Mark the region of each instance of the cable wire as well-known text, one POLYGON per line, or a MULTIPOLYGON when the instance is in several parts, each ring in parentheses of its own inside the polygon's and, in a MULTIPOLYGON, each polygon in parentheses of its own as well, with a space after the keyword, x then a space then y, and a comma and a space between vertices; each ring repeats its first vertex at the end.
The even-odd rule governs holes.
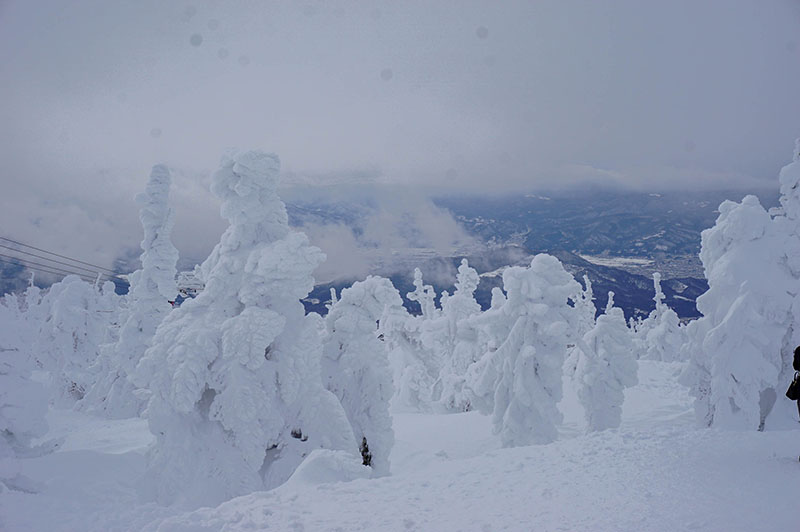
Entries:
POLYGON ((52 270, 44 268, 27 265, 19 261, 10 261, 6 259, 0 258, 0 262, 10 265, 23 267, 22 268, 43 273, 65 277, 68 275, 75 275, 87 282, 92 282, 95 281, 85 274, 81 274, 59 270, 52 270))
MULTIPOLYGON (((117 275, 120 273, 107 268, 86 262, 63 255, 52 252, 30 245, 11 239, 6 237, 0 236, 0 240, 11 242, 18 245, 36 250, 45 253, 52 255, 82 264, 95 268, 107 271, 113 274, 117 275)), ((51 258, 46 260, 52 260, 51 258)))
POLYGON ((60 272, 88 277, 97 277, 98 275, 105 276, 109 275, 101 272, 91 272, 87 273, 75 271, 48 264, 44 264, 30 260, 30 259, 0 253, 0 257, 8 259, 12 259, 17 261, 24 265, 26 263, 36 266, 52 269, 60 272))

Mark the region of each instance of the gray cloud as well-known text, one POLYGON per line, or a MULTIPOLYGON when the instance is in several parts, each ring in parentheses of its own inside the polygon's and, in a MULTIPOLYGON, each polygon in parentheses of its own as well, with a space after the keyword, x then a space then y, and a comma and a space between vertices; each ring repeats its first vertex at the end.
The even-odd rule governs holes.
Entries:
MULTIPOLYGON (((344 182, 436 186, 438 190, 486 192, 593 182, 644 188, 776 185, 777 170, 787 161, 800 117, 800 4, 791 0, 616 2, 569 1, 517 2, 450 1, 298 3, 245 1, 240 3, 83 0, 71 3, 10 1, 0 8, 0 67, 4 88, 0 106, 0 171, 3 189, 0 225, 14 236, 94 261, 107 261, 138 244, 140 231, 133 196, 143 187, 152 164, 164 162, 182 171, 176 178, 176 242, 184 256, 201 259, 225 227, 205 185, 226 146, 258 147, 279 153, 288 179, 309 178, 315 186, 344 182)), ((378 216, 363 236, 388 244, 404 237, 389 230, 399 214, 391 210, 378 216)), ((453 225, 431 211, 418 213, 422 225, 437 227, 425 236, 435 247, 449 240, 453 225)), ((319 228, 325 238, 362 248, 365 240, 350 241, 343 228, 319 228)))

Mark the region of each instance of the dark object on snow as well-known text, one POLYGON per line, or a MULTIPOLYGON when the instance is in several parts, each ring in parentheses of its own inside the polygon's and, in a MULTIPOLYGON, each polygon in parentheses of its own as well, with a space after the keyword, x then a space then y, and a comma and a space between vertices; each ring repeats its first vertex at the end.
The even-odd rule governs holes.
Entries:
POLYGON ((798 346, 794 351, 793 365, 793 369, 796 371, 800 371, 800 346, 798 346))
POLYGON ((800 372, 795 372, 794 377, 789 387, 786 392, 786 397, 794 401, 800 399, 800 372))
POLYGON ((302 433, 303 432, 299 429, 292 429, 290 433, 293 438, 298 439, 304 442, 308 440, 308 436, 302 433))
POLYGON ((360 447, 360 451, 362 456, 362 464, 366 466, 371 466, 372 456, 367 443, 366 437, 363 437, 360 447))

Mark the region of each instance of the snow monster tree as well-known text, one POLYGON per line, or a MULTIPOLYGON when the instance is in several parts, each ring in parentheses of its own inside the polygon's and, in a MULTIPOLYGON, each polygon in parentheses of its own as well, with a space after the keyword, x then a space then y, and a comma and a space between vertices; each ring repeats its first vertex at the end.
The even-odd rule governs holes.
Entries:
POLYGON ((357 446, 345 413, 337 398, 323 387, 320 366, 322 345, 313 320, 306 317, 300 300, 313 288, 312 272, 324 259, 324 253, 309 244, 306 235, 290 231, 286 209, 276 193, 280 162, 276 156, 255 151, 226 156, 213 178, 212 191, 222 200, 221 213, 231 224, 201 268, 205 290, 168 315, 157 331, 152 344, 136 369, 136 383, 149 385, 152 394, 146 414, 156 440, 142 487, 145 494, 163 504, 206 505, 257 490, 272 488, 284 482, 311 451, 320 448, 351 451, 357 461, 357 446))
POLYGON ((174 216, 168 200, 172 174, 165 165, 155 165, 144 193, 137 195, 136 200, 140 207, 140 217, 144 234, 141 246, 143 252, 140 258, 143 267, 132 274, 128 308, 123 319, 118 342, 104 345, 100 352, 103 375, 82 401, 82 406, 88 410, 97 412, 111 418, 125 418, 139 415, 147 402, 135 394, 135 388, 127 376, 132 373, 151 342, 158 326, 171 311, 177 292, 175 277, 178 252, 172 243, 170 237, 174 222, 174 216))

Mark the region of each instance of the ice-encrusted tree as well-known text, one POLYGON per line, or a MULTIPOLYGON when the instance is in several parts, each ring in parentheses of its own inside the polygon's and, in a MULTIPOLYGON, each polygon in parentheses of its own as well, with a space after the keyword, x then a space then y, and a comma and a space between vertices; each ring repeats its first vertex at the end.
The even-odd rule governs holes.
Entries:
POLYGON ((95 365, 102 345, 110 342, 115 336, 116 320, 120 311, 120 296, 116 295, 114 283, 106 282, 101 285, 88 283, 73 275, 69 275, 59 282, 54 284, 46 291, 39 304, 43 312, 38 313, 38 332, 36 336, 34 355, 40 366, 49 372, 54 401, 63 406, 73 407, 94 384, 98 377, 95 365))
POLYGON ((590 331, 595 327, 597 311, 594 300, 593 287, 591 281, 587 275, 583 275, 584 286, 580 296, 575 303, 575 307, 578 312, 579 317, 577 334, 582 336, 590 331))
POLYGON ((685 341, 684 330, 680 325, 678 314, 664 302, 665 296, 661 288, 661 274, 656 271, 653 275, 655 308, 648 317, 636 326, 636 349, 640 358, 669 362, 681 360, 681 349, 685 341))
POLYGON ((574 335, 577 319, 575 308, 569 305, 580 297, 581 287, 554 256, 543 254, 535 255, 529 268, 511 267, 503 272, 503 283, 508 299, 499 307, 486 312, 483 317, 487 325, 496 329, 498 323, 512 324, 509 333, 496 350, 487 352, 478 362, 470 367, 467 383, 481 412, 492 413, 495 433, 499 433, 504 446, 517 446, 555 441, 562 416, 556 405, 562 398, 562 370, 568 344, 574 335))
POLYGON ((608 303, 604 313, 597 318, 595 327, 584 335, 581 345, 580 355, 575 374, 577 385, 577 395, 584 409, 588 431, 597 431, 620 427, 622 407, 624 399, 624 389, 637 383, 638 364, 635 358, 632 331, 628 328, 622 309, 613 306, 613 292, 609 292, 608 303))
POLYGON ((410 300, 419 304, 422 317, 427 320, 436 317, 437 311, 435 304, 435 292, 432 286, 424 284, 422 272, 419 268, 415 268, 413 283, 415 290, 408 293, 406 297, 410 300))
MULTIPOLYGON (((595 301, 592 284, 588 276, 583 275, 584 286, 580 296, 574 303, 578 320, 575 333, 575 337, 579 339, 581 338, 595 327, 597 310, 594 301, 595 301)), ((569 348, 565 365, 565 372, 567 376, 574 377, 581 354, 580 347, 577 342, 569 348)))
POLYGON ((31 441, 46 434, 48 428, 45 416, 48 409, 48 396, 44 386, 31 380, 31 371, 36 368, 31 351, 31 332, 17 297, 0 298, 0 493, 6 490, 36 491, 36 486, 21 474, 18 459, 26 457, 38 456, 53 449, 57 442, 50 442, 36 446, 31 441))
POLYGON ((696 300, 703 317, 689 324, 687 334, 689 340, 684 349, 691 362, 681 378, 695 398, 695 409, 700 425, 737 429, 763 429, 778 399, 787 411, 790 406, 781 396, 791 373, 792 351, 800 339, 798 331, 800 282, 800 200, 797 189, 800 182, 800 163, 796 147, 792 163, 783 168, 780 175, 782 208, 768 214, 755 196, 746 196, 741 203, 726 201, 719 208, 720 214, 714 227, 703 232, 700 256, 710 289, 696 300))
POLYGON ((388 308, 402 308, 402 301, 399 293, 388 279, 370 276, 363 281, 356 282, 350 287, 343 290, 339 299, 335 299, 325 320, 326 324, 322 365, 325 386, 338 397, 342 404, 352 427, 355 440, 359 445, 364 465, 370 465, 378 475, 389 474, 389 455, 394 442, 394 435, 389 408, 393 393, 392 378, 386 346, 378 337, 378 321, 388 308))
POLYGON ((312 450, 323 448, 350 452, 356 461, 358 448, 339 399, 323 387, 320 363, 323 348, 314 319, 305 316, 301 301, 313 287, 312 271, 324 260, 324 253, 309 244, 306 235, 290 231, 287 212, 276 191, 280 165, 276 155, 255 152, 245 152, 225 156, 212 181, 212 190, 221 200, 221 215, 231 223, 200 270, 206 288, 194 299, 189 300, 166 316, 134 374, 135 384, 149 386, 152 394, 145 414, 157 441, 149 457, 143 490, 162 504, 180 503, 188 505, 216 504, 227 498, 282 484, 312 450))
POLYGON ((454 294, 442 303, 441 325, 439 335, 440 343, 444 348, 441 358, 441 367, 438 382, 435 387, 437 392, 435 399, 440 407, 449 412, 463 412, 471 409, 471 401, 463 387, 468 367, 477 361, 485 350, 479 329, 469 318, 482 312, 480 306, 473 295, 478 286, 480 278, 476 270, 470 267, 466 259, 462 259, 457 275, 454 294))
POLYGON ((438 366, 431 352, 421 343, 421 324, 424 318, 420 316, 412 316, 402 307, 391 306, 386 308, 380 320, 379 333, 387 348, 394 385, 394 393, 391 403, 391 408, 396 411, 429 411, 432 403, 432 390, 438 370, 438 366))
POLYGON ((146 404, 145 394, 135 394, 136 388, 128 377, 134 370, 150 344, 158 326, 169 313, 177 294, 175 277, 178 252, 172 243, 170 237, 174 222, 173 212, 169 205, 169 195, 171 176, 169 169, 163 165, 157 165, 152 168, 151 174, 144 193, 137 195, 136 200, 140 207, 140 218, 144 233, 141 245, 143 252, 140 257, 142 267, 130 276, 131 289, 128 298, 128 308, 116 343, 105 345, 101 352, 101 363, 102 367, 100 379, 81 402, 84 408, 102 413, 110 418, 125 418, 139 415, 146 404))
POLYGON ((381 321, 381 335, 386 343, 393 375, 394 386, 393 409, 405 411, 429 411, 434 401, 433 388, 439 374, 442 337, 441 336, 441 310, 435 307, 435 293, 432 286, 424 284, 422 274, 419 268, 415 268, 413 282, 415 290, 407 294, 408 300, 419 303, 422 314, 412 317, 404 308, 390 307, 381 321))

